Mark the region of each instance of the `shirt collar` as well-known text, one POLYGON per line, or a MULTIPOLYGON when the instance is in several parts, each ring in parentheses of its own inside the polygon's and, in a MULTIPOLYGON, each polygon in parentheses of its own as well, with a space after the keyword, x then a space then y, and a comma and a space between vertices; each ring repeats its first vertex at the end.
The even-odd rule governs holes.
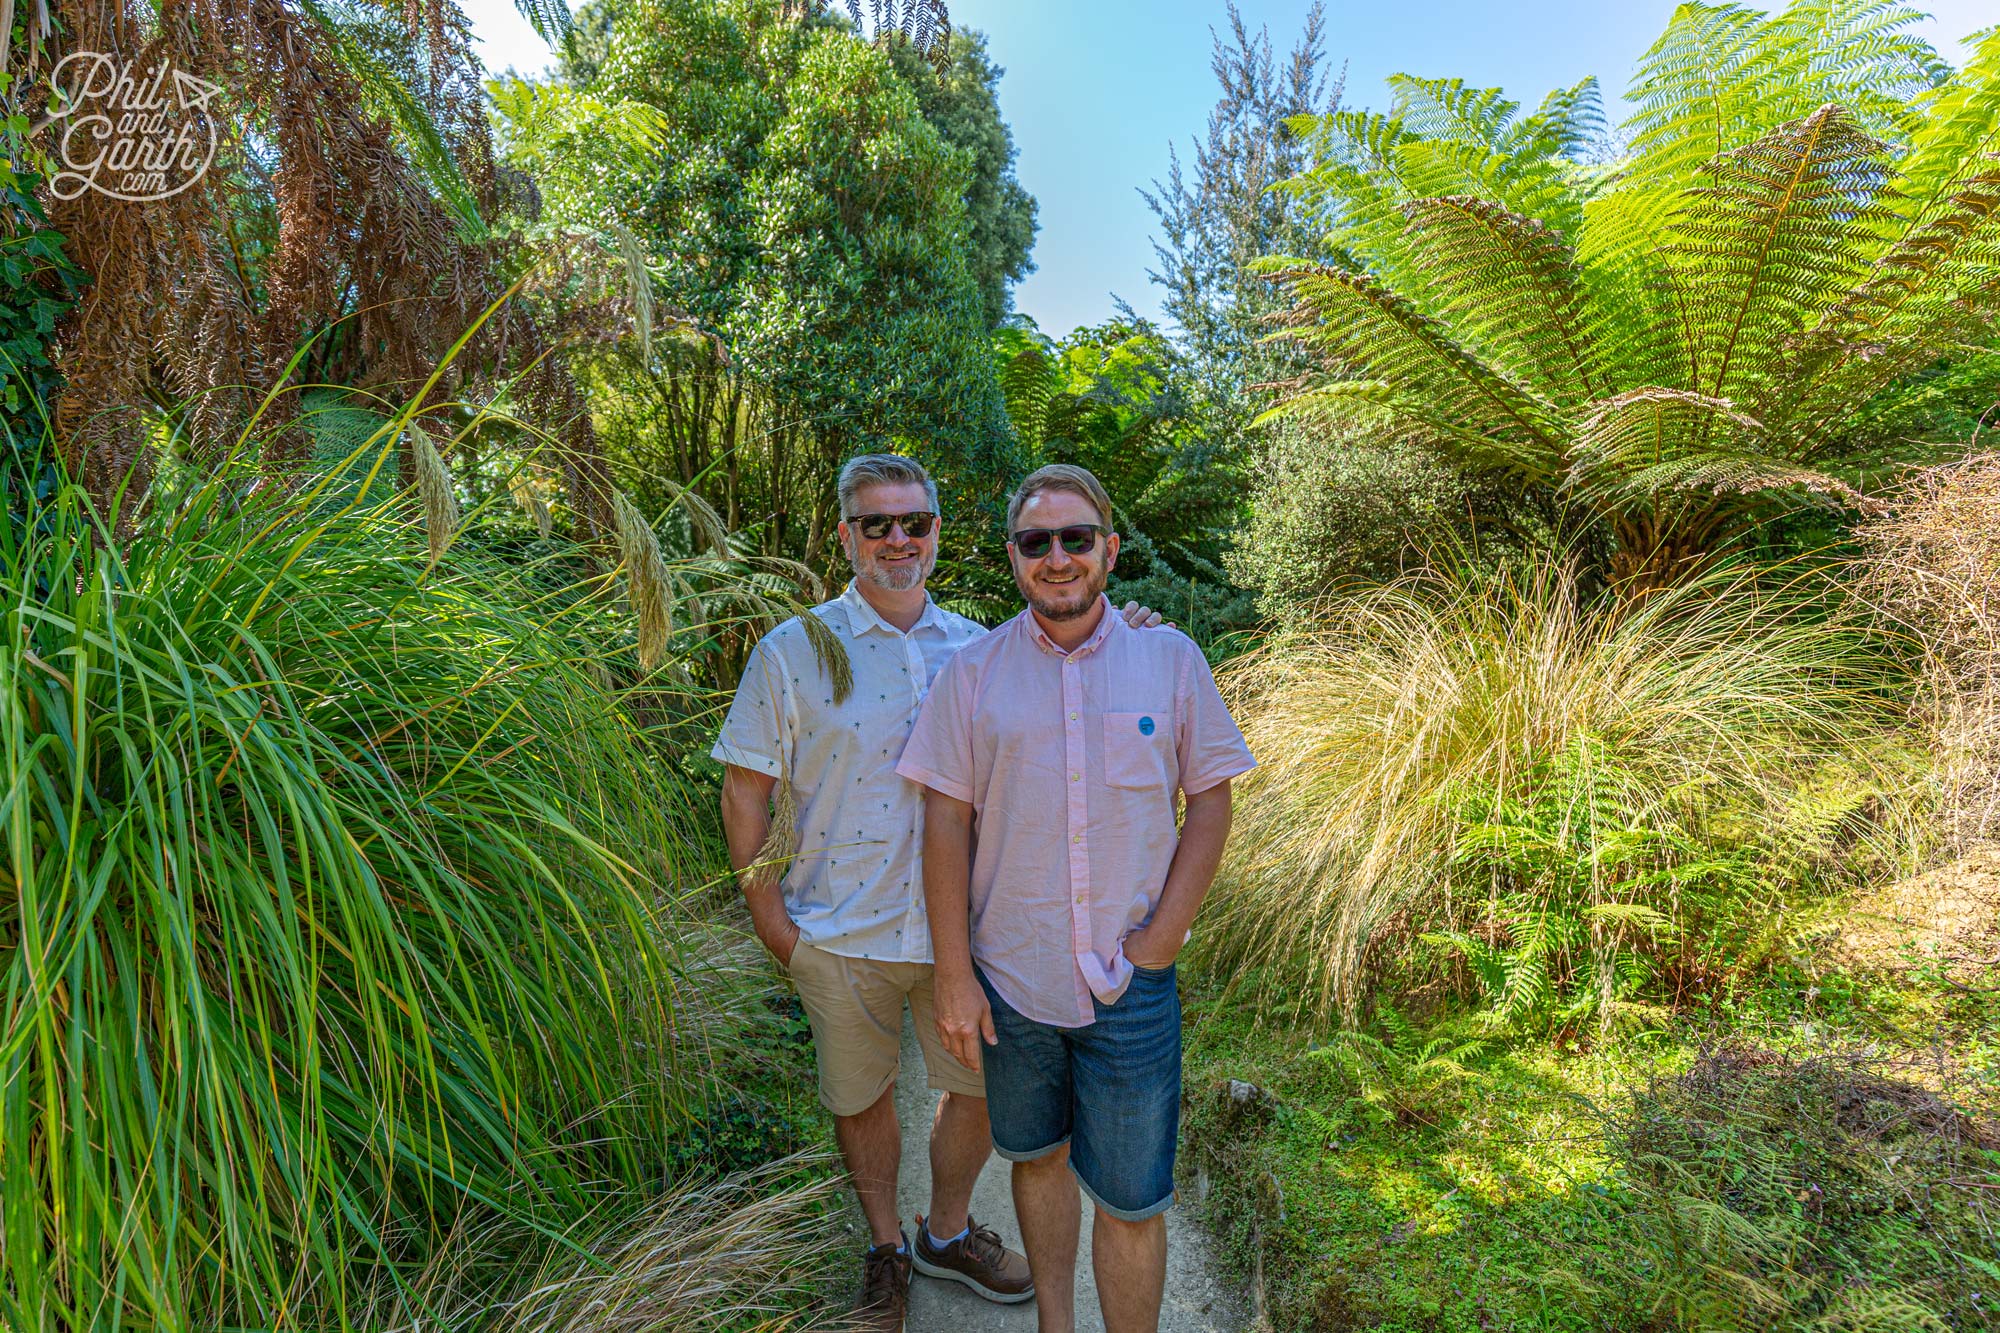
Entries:
POLYGON ((1022 615, 1031 638, 1043 651, 1060 656, 1084 656, 1096 650, 1115 629, 1114 622, 1122 623, 1123 618, 1109 602, 1108 596, 1100 592, 1099 601, 1103 604, 1104 612, 1092 634, 1074 650, 1066 651, 1049 638, 1031 609, 1023 609, 1022 615))
MULTIPOLYGON (((903 633, 885 620, 859 591, 855 580, 851 579, 839 599, 847 614, 851 632, 857 635, 872 629, 898 635, 903 633)), ((925 609, 911 632, 929 626, 940 629, 945 627, 941 608, 926 594, 925 609)))

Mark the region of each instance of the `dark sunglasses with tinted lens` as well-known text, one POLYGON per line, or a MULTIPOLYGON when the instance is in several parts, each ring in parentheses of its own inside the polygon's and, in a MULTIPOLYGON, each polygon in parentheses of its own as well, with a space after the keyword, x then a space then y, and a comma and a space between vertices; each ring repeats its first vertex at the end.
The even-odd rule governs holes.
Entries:
POLYGON ((1050 554, 1054 541, 1059 540, 1065 552, 1074 555, 1084 555, 1094 548, 1100 534, 1107 534, 1109 529, 1097 524, 1077 524, 1054 529, 1046 528, 1023 529, 1012 534, 1012 541, 1018 552, 1026 559, 1040 559, 1050 554))
POLYGON ((912 539, 922 539, 930 534, 937 515, 928 511, 913 511, 900 514, 869 514, 848 516, 846 521, 866 539, 879 540, 887 536, 893 526, 900 526, 906 536, 912 539))

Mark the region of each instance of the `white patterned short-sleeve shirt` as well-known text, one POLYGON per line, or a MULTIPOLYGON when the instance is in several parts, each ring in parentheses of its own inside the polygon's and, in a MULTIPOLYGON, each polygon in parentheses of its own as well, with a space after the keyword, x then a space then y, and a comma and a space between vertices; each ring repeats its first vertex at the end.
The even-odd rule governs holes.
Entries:
POLYGON ((758 642, 747 663, 712 757, 792 783, 798 808, 796 854, 781 882, 784 905, 808 944, 834 954, 892 961, 932 961, 920 866, 924 789, 894 771, 921 703, 944 665, 961 647, 987 633, 985 627, 927 601, 923 616, 907 635, 883 619, 850 582, 843 595, 811 609, 845 646, 852 668, 852 694, 838 704, 799 619, 789 620, 758 642))

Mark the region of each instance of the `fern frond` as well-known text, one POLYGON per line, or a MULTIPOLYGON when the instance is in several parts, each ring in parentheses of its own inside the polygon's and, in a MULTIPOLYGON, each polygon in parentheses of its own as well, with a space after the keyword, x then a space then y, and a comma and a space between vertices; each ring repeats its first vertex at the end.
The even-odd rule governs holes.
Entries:
POLYGON ((1989 345, 2000 310, 2000 158, 1961 176, 1946 208, 1910 230, 1877 259, 1869 276, 1835 304, 1800 342, 1792 372, 1765 394, 1774 425, 1795 422, 1796 453, 1814 450, 1842 431, 1852 415, 1895 381, 1943 360, 1989 345))
POLYGON ((1491 440, 1492 452, 1511 468, 1539 478, 1553 477, 1561 459, 1559 414, 1554 405, 1494 369, 1454 339, 1446 329, 1368 275, 1320 265, 1280 267, 1268 276, 1287 287, 1295 301, 1278 332, 1268 336, 1298 342, 1337 372, 1387 382, 1405 397, 1425 399, 1437 405, 1439 417, 1457 422, 1466 433, 1491 440))
POLYGON ((1601 393, 1583 327, 1579 278, 1573 255, 1563 236, 1540 222, 1479 199, 1453 196, 1412 201, 1404 208, 1418 263, 1428 269, 1445 304, 1441 317, 1458 328, 1516 378, 1537 382, 1551 400, 1574 402, 1601 393))
POLYGON ((1558 158, 1576 159, 1606 130, 1600 85, 1593 75, 1570 87, 1550 92, 1535 113, 1515 123, 1502 138, 1498 146, 1507 155, 1535 159, 1558 158))
POLYGON ((1627 97, 1639 108, 1631 120, 1634 169, 1650 182, 1680 186, 1709 171, 1717 157, 1829 102, 1843 105, 1873 135, 1901 139, 1913 131, 1949 68, 1913 30, 1923 14, 1912 6, 1872 0, 1800 0, 1769 16, 1738 6, 1680 5, 1662 36, 1642 59, 1627 97))
POLYGON ((1669 938, 1677 932, 1677 927, 1670 917, 1652 907, 1641 903, 1605 902, 1584 908, 1582 915, 1589 919, 1639 927, 1656 939, 1669 938))
POLYGON ((1758 449, 1769 438, 1762 424, 1720 399, 1657 386, 1625 393, 1599 404, 1578 430, 1570 486, 1598 503, 1631 503, 1660 491, 1704 489, 1740 493, 1793 485, 1864 508, 1872 503, 1840 479, 1758 449))
POLYGON ((1665 31, 1641 58, 1626 98, 1638 108, 1627 123, 1633 132, 1632 156, 1652 176, 1677 183, 1730 147, 1748 117, 1749 86, 1763 73, 1767 57, 1760 47, 1761 16, 1738 5, 1682 4, 1676 8, 1665 31))
POLYGON ((1833 299, 1866 272, 1868 229, 1883 215, 1880 202, 1890 174, 1886 145, 1861 131, 1845 108, 1829 104, 1713 161, 1711 185, 1687 191, 1688 203, 1674 219, 1669 247, 1689 366, 1688 388, 1723 399, 1777 375, 1794 339, 1833 299))
POLYGON ((1500 150, 1503 136, 1519 109, 1519 103, 1506 98, 1501 89, 1468 87, 1461 79, 1427 79, 1399 73, 1386 79, 1392 98, 1391 114, 1413 133, 1427 138, 1459 140, 1495 152, 1500 150))
POLYGON ((1025 451, 1032 457, 1040 452, 1051 435, 1052 409, 1064 396, 1053 344, 1043 334, 1006 326, 994 334, 1000 383, 1007 413, 1025 451))

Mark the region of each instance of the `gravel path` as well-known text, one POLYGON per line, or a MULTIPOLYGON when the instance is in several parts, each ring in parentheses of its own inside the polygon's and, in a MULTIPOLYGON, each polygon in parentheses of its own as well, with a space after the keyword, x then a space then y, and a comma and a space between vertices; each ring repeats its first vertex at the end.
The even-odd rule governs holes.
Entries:
MULTIPOLYGON (((1247 1323, 1241 1303, 1216 1274, 1207 1237, 1180 1206, 1168 1211, 1169 1265, 1161 1327, 1164 1333, 1241 1333, 1247 1323)), ((919 1274, 913 1278, 908 1333, 1032 1333, 1036 1326, 1033 1302, 1010 1306, 989 1303, 957 1283, 935 1280, 919 1274)), ((906 1014, 903 1047, 903 1077, 898 1080, 897 1101, 904 1145, 898 1204, 907 1227, 917 1212, 929 1210, 928 1133, 937 1095, 924 1086, 922 1059, 906 1014)), ((990 1159, 975 1188, 971 1214, 997 1229, 1011 1248, 1021 1248, 1009 1186, 1009 1164, 996 1156, 990 1159)), ((1089 1254, 1089 1216, 1083 1222, 1076 1295, 1078 1333, 1091 1333, 1102 1328, 1089 1254)))

